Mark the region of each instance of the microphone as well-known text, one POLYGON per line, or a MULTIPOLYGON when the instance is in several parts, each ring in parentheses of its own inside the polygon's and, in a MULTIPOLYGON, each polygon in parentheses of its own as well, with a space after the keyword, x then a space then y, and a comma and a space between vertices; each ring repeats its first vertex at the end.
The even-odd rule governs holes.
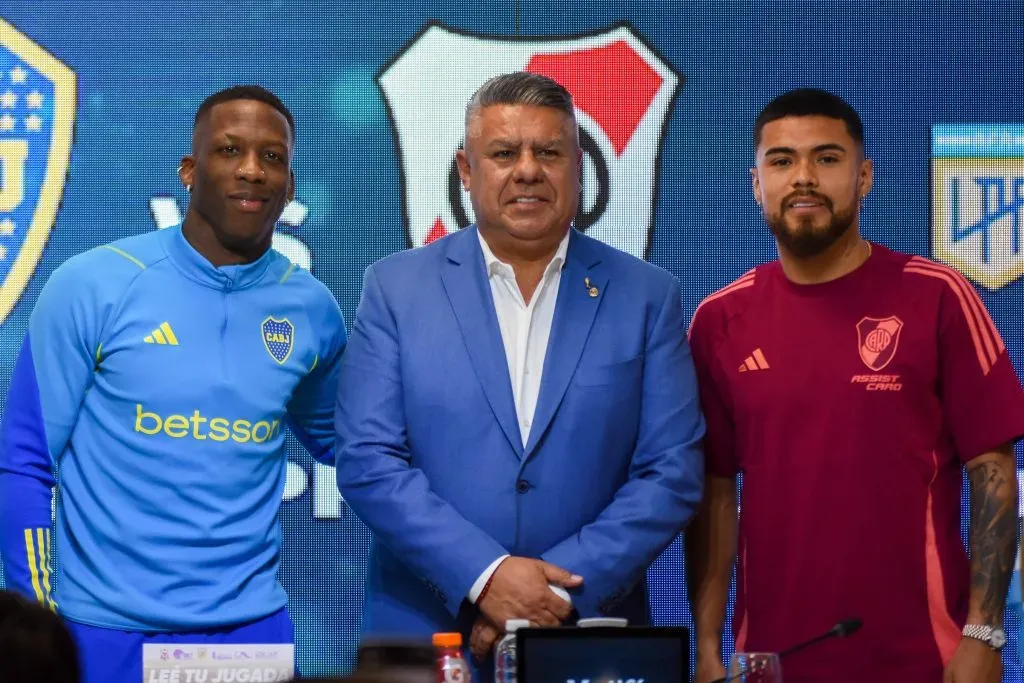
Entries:
POLYGON ((780 659, 795 652, 799 651, 824 640, 834 637, 842 638, 850 635, 857 631, 862 625, 862 620, 858 618, 852 618, 841 621, 836 624, 827 632, 809 640, 790 647, 780 652, 779 655, 780 659))
MULTIPOLYGON (((828 631, 806 641, 796 644, 777 653, 780 659, 823 641, 834 637, 843 638, 855 633, 862 626, 863 622, 860 618, 850 618, 838 622, 828 631)), ((713 680, 711 683, 728 683, 747 673, 742 671, 735 674, 713 680)))

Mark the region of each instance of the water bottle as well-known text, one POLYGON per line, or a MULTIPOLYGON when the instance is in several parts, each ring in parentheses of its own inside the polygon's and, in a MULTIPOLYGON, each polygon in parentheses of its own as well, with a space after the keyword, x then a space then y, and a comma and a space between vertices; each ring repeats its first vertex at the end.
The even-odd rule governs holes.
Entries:
POLYGON ((529 627, 530 621, 523 619, 511 619, 506 621, 505 627, 506 635, 500 639, 495 648, 495 683, 517 683, 516 643, 515 631, 521 628, 529 627))
POLYGON ((435 633, 431 639, 436 650, 436 670, 438 683, 471 683, 471 676, 469 667, 462 651, 462 637, 460 633, 435 633))

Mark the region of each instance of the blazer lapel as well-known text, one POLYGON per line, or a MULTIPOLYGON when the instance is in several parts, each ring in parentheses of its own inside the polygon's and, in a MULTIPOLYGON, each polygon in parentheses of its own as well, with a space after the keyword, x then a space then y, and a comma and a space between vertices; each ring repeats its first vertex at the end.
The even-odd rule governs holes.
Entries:
POLYGON ((608 280, 606 270, 600 266, 600 255, 587 238, 572 230, 565 265, 561 274, 553 322, 543 369, 540 391, 528 442, 524 451, 524 458, 528 458, 549 426, 562 400, 580 359, 605 291, 608 280))
POLYGON ((482 253, 479 246, 476 228, 471 226, 452 236, 441 274, 442 280, 456 318, 469 356, 491 409, 517 455, 522 456, 523 444, 517 418, 506 356, 482 253))

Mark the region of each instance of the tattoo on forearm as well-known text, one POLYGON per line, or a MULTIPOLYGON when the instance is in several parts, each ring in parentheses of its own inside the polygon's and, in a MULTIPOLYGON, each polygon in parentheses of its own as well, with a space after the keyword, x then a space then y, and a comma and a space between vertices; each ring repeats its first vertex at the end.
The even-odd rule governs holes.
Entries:
POLYGON ((997 462, 986 462, 968 471, 971 494, 971 561, 970 565, 972 594, 980 603, 980 609, 987 623, 997 623, 1001 622, 1015 557, 1017 533, 1016 499, 1017 494, 1012 476, 1007 473, 1003 465, 997 462))

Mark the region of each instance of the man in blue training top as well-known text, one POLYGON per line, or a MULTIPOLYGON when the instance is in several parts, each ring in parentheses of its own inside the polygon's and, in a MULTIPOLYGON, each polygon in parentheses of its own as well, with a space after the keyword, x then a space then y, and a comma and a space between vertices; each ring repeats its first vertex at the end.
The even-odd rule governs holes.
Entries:
POLYGON ((281 536, 278 515, 286 471, 285 426, 322 462, 333 463, 333 409, 339 361, 346 343, 344 323, 336 301, 323 285, 270 248, 275 222, 294 194, 292 114, 276 96, 260 87, 236 86, 209 96, 196 112, 191 154, 183 158, 179 176, 192 195, 183 225, 124 239, 71 258, 51 275, 31 315, 28 332, 14 368, 0 433, 0 547, 7 585, 56 609, 67 619, 81 649, 85 683, 141 681, 144 644, 292 644, 294 631, 278 575, 281 536), (51 544, 51 491, 57 481, 56 540, 51 544), (51 575, 52 547, 60 559, 51 575))

